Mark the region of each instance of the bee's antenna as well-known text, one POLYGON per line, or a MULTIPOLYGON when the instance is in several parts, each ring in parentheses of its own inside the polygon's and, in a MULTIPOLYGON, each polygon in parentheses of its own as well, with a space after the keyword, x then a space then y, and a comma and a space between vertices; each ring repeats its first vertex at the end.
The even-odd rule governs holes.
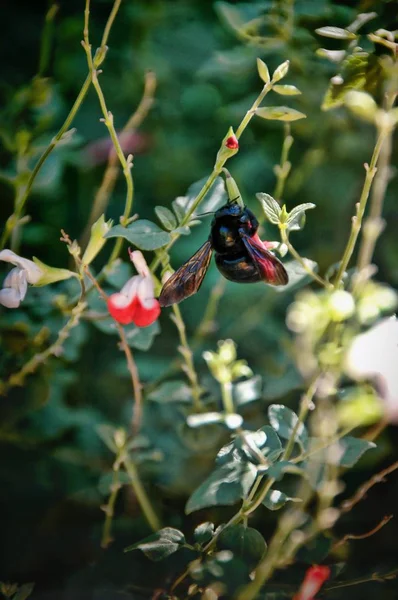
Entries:
POLYGON ((213 214, 216 212, 214 211, 210 211, 208 212, 203 213, 195 215, 193 216, 197 217, 202 217, 213 214))

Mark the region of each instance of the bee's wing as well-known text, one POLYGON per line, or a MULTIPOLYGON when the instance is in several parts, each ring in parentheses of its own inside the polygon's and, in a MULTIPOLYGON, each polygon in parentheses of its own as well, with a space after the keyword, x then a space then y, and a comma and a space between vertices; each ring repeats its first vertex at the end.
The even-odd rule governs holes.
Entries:
POLYGON ((254 239, 242 232, 240 232, 242 240, 254 264, 258 270, 264 282, 276 286, 288 284, 288 275, 281 261, 265 248, 257 243, 254 239))
POLYGON ((173 274, 166 282, 163 287, 159 299, 160 306, 168 306, 180 302, 198 291, 208 268, 212 254, 212 248, 211 243, 208 239, 200 248, 196 253, 173 274))

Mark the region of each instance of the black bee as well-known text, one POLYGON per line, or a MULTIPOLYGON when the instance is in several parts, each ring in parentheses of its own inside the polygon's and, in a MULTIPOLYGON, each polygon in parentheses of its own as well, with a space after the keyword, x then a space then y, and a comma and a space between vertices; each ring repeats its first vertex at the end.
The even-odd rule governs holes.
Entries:
POLYGON ((209 238, 191 258, 186 262, 168 279, 164 285, 159 298, 160 306, 168 306, 180 302, 198 291, 208 268, 214 249, 217 268, 225 278, 238 283, 250 283, 262 281, 275 286, 288 284, 288 275, 283 265, 266 247, 266 242, 262 242, 258 236, 257 232, 259 224, 254 214, 246 207, 235 201, 230 201, 216 212, 213 219, 209 238))

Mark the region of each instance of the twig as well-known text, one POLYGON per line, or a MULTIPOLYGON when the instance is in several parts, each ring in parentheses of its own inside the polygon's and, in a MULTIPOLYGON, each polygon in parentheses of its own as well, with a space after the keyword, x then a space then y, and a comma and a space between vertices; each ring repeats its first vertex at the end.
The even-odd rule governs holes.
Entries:
POLYGON ((5 394, 10 388, 23 385, 25 378, 29 375, 34 373, 40 365, 41 365, 51 356, 60 356, 63 344, 69 336, 71 329, 78 325, 83 312, 86 307, 86 303, 80 300, 72 310, 70 318, 58 333, 57 339, 44 351, 36 354, 16 373, 10 375, 7 381, 0 385, 0 393, 5 394))
MULTIPOLYGON (((80 245, 84 248, 87 243, 90 233, 90 229, 92 225, 106 209, 117 179, 119 173, 118 162, 118 156, 112 147, 109 153, 107 166, 100 186, 95 196, 89 218, 84 232, 81 239, 80 245)), ((127 133, 132 133, 138 128, 146 117, 153 103, 156 86, 156 77, 154 73, 150 71, 145 74, 145 82, 143 95, 139 104, 136 110, 129 119, 121 131, 120 135, 122 136, 127 133)))
POLYGON ((333 545, 332 550, 336 549, 350 540, 361 540, 370 537, 376 533, 386 525, 393 517, 393 515, 388 515, 383 517, 383 519, 371 530, 363 534, 347 534, 340 540, 339 540, 333 545))
POLYGON ((333 285, 337 288, 339 285, 353 253, 360 230, 361 230, 362 222, 373 180, 376 174, 377 168, 376 168, 381 150, 388 132, 384 127, 378 133, 376 144, 372 155, 370 164, 365 163, 366 175, 360 199, 356 207, 356 214, 352 219, 351 232, 333 285))
POLYGON ((47 69, 50 57, 51 51, 51 46, 53 35, 53 30, 54 20, 57 13, 59 9, 59 5, 53 2, 47 12, 45 17, 45 21, 41 38, 41 42, 39 60, 38 77, 44 76, 43 75, 47 69))
POLYGON ((193 354, 187 339, 185 326, 179 306, 174 303, 173 308, 174 315, 170 316, 176 326, 180 337, 180 345, 178 349, 185 361, 185 365, 183 368, 190 382, 192 391, 193 405, 196 412, 200 412, 202 408, 201 396, 201 392, 193 360, 193 354))
POLYGON ((280 164, 274 167, 274 172, 276 175, 277 179, 274 191, 274 198, 279 202, 282 198, 285 184, 291 168, 291 164, 288 159, 290 149, 293 145, 294 139, 291 135, 291 131, 290 124, 286 122, 284 129, 284 137, 280 161, 280 164))
POLYGON ((289 239, 285 227, 280 227, 281 236, 282 242, 286 244, 290 253, 301 265, 308 275, 318 283, 327 289, 334 287, 311 269, 308 265, 305 260, 295 249, 292 245, 289 239))
POLYGON ((337 584, 325 587, 324 590, 326 592, 345 587, 348 587, 365 583, 372 582, 382 582, 386 580, 393 579, 395 578, 398 572, 398 568, 385 574, 380 574, 376 572, 371 575, 371 576, 367 578, 363 578, 337 584))
POLYGON ((346 500, 341 503, 340 508, 341 512, 344 513, 348 512, 359 502, 364 498, 367 493, 372 487, 378 483, 385 482, 385 477, 394 471, 398 469, 398 461, 393 463, 393 464, 374 475, 366 482, 361 486, 351 498, 346 500))
POLYGON ((113 470, 112 481, 110 488, 111 492, 107 504, 101 507, 105 514, 105 518, 101 541, 101 547, 106 549, 113 540, 111 533, 112 522, 114 515, 114 509, 118 494, 122 486, 119 480, 119 473, 121 465, 121 453, 119 451, 112 467, 113 470))
MULTIPOLYGON (((38 174, 46 160, 67 132, 75 117, 91 85, 91 73, 89 73, 86 78, 78 95, 69 113, 62 126, 49 145, 38 160, 30 175, 26 185, 21 185, 16 196, 14 204, 14 212, 7 220, 0 241, 0 250, 3 249, 13 229, 17 227, 21 217, 25 205, 35 180, 38 174)), ((94 59, 93 68, 97 69, 101 65, 105 58, 106 52, 106 45, 112 24, 120 5, 121 0, 115 0, 113 7, 105 27, 103 38, 103 45, 94 59)))
MULTIPOLYGON (((115 319, 114 322, 120 338, 120 347, 124 352, 126 357, 128 369, 130 374, 134 393, 133 428, 135 433, 137 433, 140 427, 142 412, 142 386, 139 377, 139 373, 130 348, 127 341, 124 329, 115 319)), ((106 304, 108 298, 106 294, 95 278, 91 273, 87 265, 84 270, 90 280, 106 304)))

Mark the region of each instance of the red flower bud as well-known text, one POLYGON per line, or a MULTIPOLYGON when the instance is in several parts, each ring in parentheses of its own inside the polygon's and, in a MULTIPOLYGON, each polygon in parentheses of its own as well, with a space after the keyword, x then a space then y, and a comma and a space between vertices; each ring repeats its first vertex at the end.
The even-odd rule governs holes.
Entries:
POLYGON ((324 583, 330 576, 331 571, 329 567, 325 566, 318 566, 316 565, 309 568, 306 573, 303 581, 298 592, 294 597, 293 600, 314 600, 315 595, 320 589, 324 583))
POLYGON ((230 149, 235 150, 239 148, 239 143, 237 137, 234 135, 232 135, 226 140, 225 145, 230 149))

